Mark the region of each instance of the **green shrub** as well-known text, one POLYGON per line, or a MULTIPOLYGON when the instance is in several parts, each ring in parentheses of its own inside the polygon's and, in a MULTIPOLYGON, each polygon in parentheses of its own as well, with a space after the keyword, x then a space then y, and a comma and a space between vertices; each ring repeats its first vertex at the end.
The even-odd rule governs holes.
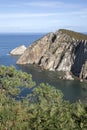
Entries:
POLYGON ((21 100, 17 100, 12 96, 14 95, 18 95, 18 86, 22 85, 22 87, 32 87, 36 84, 32 81, 32 76, 28 74, 21 71, 17 71, 14 67, 7 67, 1 66, 0 69, 0 85, 1 83, 0 92, 0 130, 86 130, 87 128, 87 106, 81 103, 80 101, 76 103, 72 104, 67 101, 63 100, 63 95, 61 91, 57 89, 56 89, 48 84, 41 83, 40 85, 33 89, 31 94, 29 94, 21 100))

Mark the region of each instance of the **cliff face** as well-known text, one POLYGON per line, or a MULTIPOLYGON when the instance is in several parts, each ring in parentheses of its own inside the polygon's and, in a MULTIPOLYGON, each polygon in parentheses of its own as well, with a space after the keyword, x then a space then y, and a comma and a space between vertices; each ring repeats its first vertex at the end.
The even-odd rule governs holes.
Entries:
POLYGON ((69 77, 72 79, 70 73, 74 74, 74 75, 84 79, 87 79, 87 61, 86 63, 87 57, 87 47, 86 34, 84 37, 85 40, 81 40, 83 36, 83 35, 80 34, 80 38, 78 33, 78 38, 76 38, 77 33, 70 31, 70 35, 69 32, 69 31, 60 30, 54 33, 50 33, 45 36, 39 40, 35 42, 29 47, 26 50, 23 54, 19 59, 17 62, 17 64, 37 64, 43 68, 46 69, 51 70, 64 71, 66 75, 66 78, 69 77), (85 73, 86 73, 84 77, 84 70, 86 70, 85 73))
POLYGON ((80 74, 80 79, 86 79, 87 81, 87 61, 85 61, 85 62, 82 66, 80 74))

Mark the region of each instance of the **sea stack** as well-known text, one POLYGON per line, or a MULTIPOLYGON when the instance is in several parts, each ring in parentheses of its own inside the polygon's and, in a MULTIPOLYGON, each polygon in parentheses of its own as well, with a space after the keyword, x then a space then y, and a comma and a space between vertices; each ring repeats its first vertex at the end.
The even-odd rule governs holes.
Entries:
POLYGON ((54 33, 50 33, 46 35, 40 39, 36 41, 30 46, 26 49, 20 58, 18 59, 17 64, 36 64, 43 68, 43 69, 57 71, 61 71, 65 72, 66 78, 69 77, 67 78, 73 79, 71 76, 72 73, 74 75, 85 80, 87 79, 87 69, 84 68, 87 68, 87 67, 83 67, 85 65, 87 66, 86 62, 87 60, 87 35, 86 35, 72 31, 68 30, 60 29, 54 33), (85 74, 85 76, 81 76, 85 74), (84 72, 83 70, 84 70, 86 71, 84 72), (82 71, 82 67, 83 69, 82 71), (67 75, 68 73, 68 77, 67 75))

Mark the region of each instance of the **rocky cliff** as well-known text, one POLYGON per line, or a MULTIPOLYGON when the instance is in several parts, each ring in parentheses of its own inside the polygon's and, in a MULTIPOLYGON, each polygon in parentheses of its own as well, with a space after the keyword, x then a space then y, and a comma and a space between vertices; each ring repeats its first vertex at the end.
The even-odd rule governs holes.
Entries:
POLYGON ((54 33, 50 33, 45 36, 32 44, 32 45, 28 47, 21 57, 19 59, 17 62, 17 64, 37 64, 43 68, 43 69, 61 71, 65 72, 65 77, 69 79, 73 79, 71 75, 72 74, 83 79, 87 79, 87 40, 87 35, 85 35, 71 31, 67 30, 62 30, 62 29, 54 33))

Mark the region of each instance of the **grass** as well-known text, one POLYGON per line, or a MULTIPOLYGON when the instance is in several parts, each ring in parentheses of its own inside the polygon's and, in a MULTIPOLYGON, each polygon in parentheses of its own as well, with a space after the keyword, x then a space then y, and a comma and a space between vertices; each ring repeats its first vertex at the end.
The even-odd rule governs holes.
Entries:
POLYGON ((63 29, 58 30, 63 32, 61 33, 65 33, 78 40, 87 40, 87 35, 85 34, 84 34, 77 32, 69 30, 63 29))

